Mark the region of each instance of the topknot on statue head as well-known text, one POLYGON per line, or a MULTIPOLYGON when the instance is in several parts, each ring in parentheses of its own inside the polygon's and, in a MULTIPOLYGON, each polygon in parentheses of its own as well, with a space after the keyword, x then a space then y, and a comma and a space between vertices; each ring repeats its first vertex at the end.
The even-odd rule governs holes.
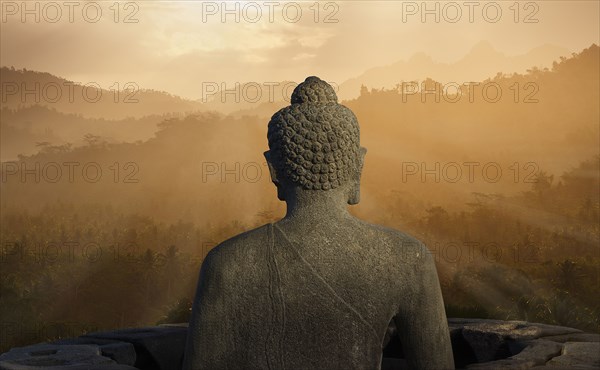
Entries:
POLYGON ((306 78, 304 82, 298 85, 294 90, 291 97, 291 104, 314 103, 318 104, 321 103, 337 103, 337 96, 332 86, 315 76, 311 76, 306 78))

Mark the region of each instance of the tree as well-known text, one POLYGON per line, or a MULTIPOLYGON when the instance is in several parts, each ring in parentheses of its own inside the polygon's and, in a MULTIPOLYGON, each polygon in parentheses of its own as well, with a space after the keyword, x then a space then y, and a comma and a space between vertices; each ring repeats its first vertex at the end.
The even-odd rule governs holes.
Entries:
POLYGON ((368 89, 365 85, 361 85, 360 92, 360 96, 365 96, 369 95, 369 93, 368 89))
POLYGON ((89 146, 94 146, 99 144, 101 139, 101 137, 100 136, 89 133, 84 135, 84 140, 88 145, 89 146))

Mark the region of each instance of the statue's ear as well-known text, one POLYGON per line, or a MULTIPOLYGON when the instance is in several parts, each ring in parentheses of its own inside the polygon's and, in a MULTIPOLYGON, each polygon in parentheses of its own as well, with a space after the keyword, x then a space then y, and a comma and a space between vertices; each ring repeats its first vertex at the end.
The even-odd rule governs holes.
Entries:
POLYGON ((356 173, 353 179, 349 190, 348 203, 350 205, 354 205, 359 203, 360 199, 360 180, 363 166, 364 162, 364 156, 366 155, 367 149, 363 147, 360 147, 356 173))
POLYGON ((360 147, 359 152, 359 167, 358 176, 360 181, 360 175, 361 175, 364 163, 364 158, 367 152, 367 149, 364 147, 360 147))
POLYGON ((283 188, 277 175, 277 172, 273 164, 270 151, 265 151, 264 154, 270 174, 271 180, 275 186, 276 186, 277 190, 278 199, 283 201, 284 200, 283 188))
POLYGON ((278 185, 278 181, 277 176, 275 169, 273 165, 270 151, 264 151, 264 156, 266 160, 270 175, 272 182, 276 185, 278 185))

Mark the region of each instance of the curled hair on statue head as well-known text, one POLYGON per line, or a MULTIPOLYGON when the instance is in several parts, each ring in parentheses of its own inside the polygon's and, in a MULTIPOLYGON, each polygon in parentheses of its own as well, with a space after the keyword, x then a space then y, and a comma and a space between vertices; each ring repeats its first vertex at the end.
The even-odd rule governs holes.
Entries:
POLYGON ((280 110, 272 116, 268 126, 269 158, 281 181, 285 181, 309 190, 325 190, 334 189, 355 177, 360 169, 360 150, 358 121, 350 109, 337 103, 337 96, 330 85, 316 77, 308 77, 304 82, 297 86, 292 95, 291 105, 280 110))

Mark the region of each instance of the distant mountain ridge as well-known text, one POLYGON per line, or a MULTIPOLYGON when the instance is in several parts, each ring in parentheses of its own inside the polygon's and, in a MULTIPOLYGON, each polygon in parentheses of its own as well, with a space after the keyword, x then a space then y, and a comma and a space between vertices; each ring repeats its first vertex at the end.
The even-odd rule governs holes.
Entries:
POLYGON ((79 114, 64 113, 50 107, 41 105, 32 105, 15 110, 6 108, 0 109, 0 161, 14 160, 20 155, 30 155, 39 151, 42 143, 53 146, 68 145, 80 146, 86 143, 85 135, 92 135, 102 142, 134 142, 151 138, 157 130, 157 125, 166 119, 183 115, 172 114, 150 115, 139 118, 130 117, 121 119, 107 120, 103 118, 86 118, 79 114))
MULTIPOLYGON (((161 91, 140 89, 135 84, 127 85, 100 86, 92 82, 75 82, 44 72, 1 67, 0 74, 2 85, 0 107, 4 108, 17 109, 38 104, 69 114, 79 114, 89 118, 122 119, 130 117, 138 118, 150 115, 212 111, 229 114, 239 111, 247 114, 260 107, 277 106, 289 102, 289 97, 297 82, 288 81, 259 83, 247 82, 223 86, 207 86, 203 100, 191 100, 161 91), (54 102, 57 85, 60 90, 61 98, 54 102), (37 94, 23 91, 23 86, 28 91, 37 90, 37 94), (129 92, 122 90, 128 88, 134 89, 129 92)), ((566 48, 550 45, 542 45, 524 54, 513 56, 508 56, 497 50, 488 41, 480 41, 464 57, 453 63, 437 62, 424 52, 417 53, 407 60, 402 60, 390 65, 370 68, 358 76, 347 80, 336 86, 340 100, 354 99, 359 96, 362 84, 369 88, 392 88, 403 81, 423 80, 428 77, 440 82, 457 82, 480 81, 500 73, 522 73, 533 67, 543 68, 552 66, 552 62, 563 56, 571 56, 566 48)))
POLYGON ((523 73, 533 67, 543 68, 552 66, 553 61, 557 60, 562 56, 568 57, 571 53, 565 48, 546 44, 535 48, 524 54, 513 56, 508 56, 497 50, 488 41, 480 41, 464 57, 453 63, 442 63, 434 61, 430 56, 422 52, 415 54, 407 60, 399 61, 390 65, 371 68, 355 78, 348 79, 340 85, 339 95, 341 99, 352 99, 358 97, 362 84, 368 88, 391 88, 403 81, 420 81, 429 77, 440 82, 458 82, 481 81, 498 73, 523 73))
MULTIPOLYGON (((1 114, 1 131, 2 147, 1 160, 13 160, 20 154, 31 155, 39 150, 37 144, 46 142, 53 146, 71 144, 78 146, 85 143, 85 134, 95 135, 108 142, 133 142, 150 138, 157 131, 157 124, 167 116, 183 117, 191 113, 215 111, 238 119, 255 116, 265 123, 279 109, 289 104, 289 98, 297 82, 287 81, 267 83, 248 82, 226 87, 223 92, 221 84, 208 94, 204 102, 185 99, 164 92, 149 90, 139 90, 134 97, 138 103, 124 103, 127 93, 120 92, 115 104, 115 91, 101 89, 102 98, 97 102, 89 102, 81 98, 85 88, 88 96, 93 96, 98 92, 94 86, 85 87, 48 73, 2 67, 0 73, 2 79, 1 114), (35 101, 35 93, 27 93, 24 100, 20 91, 11 92, 10 87, 25 85, 29 91, 35 84, 41 85, 38 94, 42 94, 43 86, 50 86, 45 93, 51 95, 53 85, 64 86, 64 98, 56 102, 35 101), (69 86, 73 87, 73 95, 79 98, 71 102, 67 97, 69 86)), ((520 56, 508 57, 496 50, 487 42, 480 42, 466 56, 453 64, 438 63, 424 53, 418 53, 407 61, 401 61, 388 66, 372 68, 356 78, 348 80, 340 85, 334 84, 334 88, 338 88, 338 96, 349 106, 353 105, 351 96, 360 94, 360 85, 379 89, 383 87, 390 89, 403 80, 408 81, 429 77, 443 83, 443 77, 454 76, 450 81, 476 81, 495 76, 500 72, 518 72, 520 67, 524 72, 536 65, 542 71, 544 66, 552 68, 554 60, 560 59, 561 54, 567 54, 565 49, 549 46, 542 46, 520 56), (424 71, 422 76, 410 77, 410 66, 424 71), (483 76, 479 78, 471 77, 476 75, 483 76)), ((592 53, 599 48, 594 45, 586 54, 592 53)), ((588 56, 585 60, 595 61, 588 56)), ((375 114, 369 109, 369 116, 375 114)))
POLYGON ((0 78, 2 85, 0 101, 0 108, 18 109, 35 105, 46 106, 68 114, 79 114, 87 118, 121 119, 133 117, 138 118, 145 116, 198 111, 204 109, 201 103, 183 98, 161 91, 140 89, 135 83, 123 83, 110 86, 101 86, 97 83, 92 81, 84 82, 71 81, 48 73, 5 67, 0 67, 0 78))

